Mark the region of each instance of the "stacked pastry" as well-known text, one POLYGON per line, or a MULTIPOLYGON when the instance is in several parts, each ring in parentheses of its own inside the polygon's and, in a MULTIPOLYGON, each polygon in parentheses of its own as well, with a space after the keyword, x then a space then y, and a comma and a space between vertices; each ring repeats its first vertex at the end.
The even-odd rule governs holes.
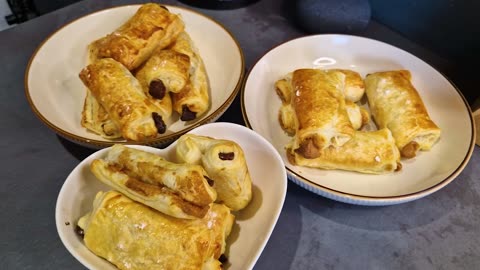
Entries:
POLYGON ((440 130, 431 120, 418 93, 410 82, 410 73, 404 70, 400 71, 381 72, 368 75, 364 83, 359 73, 349 70, 332 69, 328 70, 312 69, 298 69, 275 83, 275 89, 282 102, 279 112, 279 121, 283 130, 293 138, 285 148, 289 162, 296 165, 316 168, 349 170, 365 173, 380 174, 401 170, 400 157, 413 158, 417 150, 429 150, 440 136, 440 130), (362 99, 365 92, 378 130, 365 131, 361 128, 370 121, 368 110, 356 104, 362 99))
POLYGON ((223 269, 219 258, 226 250, 226 240, 231 231, 235 218, 232 212, 245 208, 252 198, 251 180, 243 151, 235 142, 194 135, 183 135, 177 146, 177 158, 181 163, 171 162, 155 154, 119 145, 112 146, 104 158, 94 160, 91 164, 91 170, 98 179, 114 189, 114 191, 99 192, 93 203, 93 210, 78 220, 78 226, 83 234, 85 245, 95 254, 107 260, 121 269, 218 269, 223 269))
POLYGON ((170 13, 165 7, 152 3, 142 5, 128 21, 112 33, 91 43, 89 47, 89 65, 80 72, 79 77, 87 88, 81 123, 86 129, 109 139, 123 138, 128 140, 141 141, 154 138, 166 132, 167 128, 171 121, 173 110, 179 114, 182 121, 194 120, 209 109, 208 78, 203 61, 193 41, 185 31, 184 23, 179 15, 170 13))

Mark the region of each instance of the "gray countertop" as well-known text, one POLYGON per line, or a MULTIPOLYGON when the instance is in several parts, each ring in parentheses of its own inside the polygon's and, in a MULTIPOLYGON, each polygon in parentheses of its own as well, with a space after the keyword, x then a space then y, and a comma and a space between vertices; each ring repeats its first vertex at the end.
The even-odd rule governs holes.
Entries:
MULTIPOLYGON (((480 151, 477 146, 469 163, 455 181, 439 191, 423 199, 404 204, 385 207, 366 207, 344 204, 317 196, 290 182, 283 210, 271 237, 254 269, 478 269, 480 265, 480 213, 479 209, 480 203, 480 151)), ((24 92, 24 74, 29 58, 42 40, 64 24, 90 12, 115 5, 143 2, 139 1, 102 1, 86 0, 4 31, 0 33, 0 150, 1 169, 0 178, 1 217, 0 222, 0 269, 85 269, 65 249, 56 232, 54 215, 56 198, 65 178, 74 167, 93 151, 63 140, 36 118, 29 107, 24 92)), ((281 2, 264 0, 246 8, 227 11, 199 10, 219 21, 235 35, 244 51, 247 69, 251 68, 255 61, 273 46, 285 41, 305 34, 294 27, 286 17, 281 2)), ((384 41, 411 52, 441 71, 449 73, 450 63, 375 22, 371 22, 367 29, 360 35, 384 41)), ((238 97, 220 120, 243 124, 238 97)), ((162 1, 167 4, 176 4, 176 1, 162 1)))

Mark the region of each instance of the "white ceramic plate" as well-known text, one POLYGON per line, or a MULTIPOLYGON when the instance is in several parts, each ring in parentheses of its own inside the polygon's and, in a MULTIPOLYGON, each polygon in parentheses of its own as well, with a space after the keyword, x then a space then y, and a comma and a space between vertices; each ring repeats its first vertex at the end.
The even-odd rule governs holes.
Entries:
MULTIPOLYGON (((238 143, 244 151, 253 184, 253 198, 250 204, 244 209, 236 213, 236 223, 227 241, 229 253, 228 258, 229 263, 226 269, 233 270, 239 270, 252 269, 267 242, 279 216, 285 199, 287 184, 286 171, 281 158, 273 147, 263 138, 250 129, 239 125, 228 123, 210 123, 194 129, 190 133, 232 140, 238 143)), ((104 157, 108 148, 96 152, 81 162, 68 176, 58 196, 56 207, 56 225, 61 240, 72 255, 88 268, 102 270, 116 269, 113 265, 91 253, 84 245, 82 239, 74 232, 76 223, 80 217, 91 210, 94 197, 99 190, 111 190, 102 183, 90 172, 89 165, 94 159, 104 157)), ((146 146, 129 146, 158 154, 170 160, 174 160, 176 142, 162 150, 146 146)))
MULTIPOLYGON (((139 5, 117 7, 96 12, 76 20, 66 25, 46 39, 39 47, 30 60, 25 76, 25 89, 27 98, 35 114, 47 125, 60 135, 74 142, 87 146, 97 148, 105 147, 120 142, 108 140, 88 131, 80 125, 81 113, 86 92, 85 88, 78 76, 79 72, 86 66, 87 54, 87 47, 89 43, 112 32, 135 13, 139 5)), ((186 25, 186 29, 196 44, 205 63, 210 82, 210 92, 211 104, 210 108, 202 117, 192 122, 177 121, 169 127, 166 133, 153 140, 141 142, 148 145, 163 145, 172 141, 182 134, 202 124, 214 121, 220 117, 233 101, 241 86, 244 73, 244 60, 242 51, 236 40, 222 25, 210 18, 196 12, 177 7, 166 6, 173 13, 181 15, 186 25)))
POLYGON ((441 74, 423 61, 409 53, 385 43, 365 38, 343 35, 315 35, 297 39, 281 44, 264 55, 256 64, 249 73, 242 96, 242 109, 246 123, 254 130, 270 141, 281 155, 286 165, 289 178, 304 188, 326 197, 348 203, 367 205, 385 205, 405 202, 420 198, 436 191, 448 184, 462 171, 470 158, 474 145, 475 132, 470 109, 467 102, 455 87, 441 74), (278 122, 278 112, 281 102, 274 91, 274 82, 286 74, 298 68, 342 68, 355 70, 363 76, 371 72, 401 69, 411 70, 414 84, 418 90, 432 119, 442 130, 441 140, 428 152, 422 152, 414 159, 402 161, 403 168, 401 172, 384 175, 372 175, 334 170, 330 171, 294 166, 287 161, 284 148, 290 138, 282 130, 278 122))

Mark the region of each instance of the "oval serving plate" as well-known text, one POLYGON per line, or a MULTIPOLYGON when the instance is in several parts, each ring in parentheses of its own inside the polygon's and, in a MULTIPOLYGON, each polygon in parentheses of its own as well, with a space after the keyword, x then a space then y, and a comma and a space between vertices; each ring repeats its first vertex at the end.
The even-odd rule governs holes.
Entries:
POLYGON ((248 75, 242 95, 242 110, 244 119, 248 126, 271 142, 282 157, 286 166, 289 179, 310 191, 323 196, 346 203, 365 205, 386 205, 402 203, 421 198, 438 190, 454 180, 467 164, 471 156, 474 146, 475 131, 470 108, 461 93, 441 74, 422 60, 407 52, 388 44, 366 38, 344 35, 315 35, 292 40, 282 44, 269 51, 257 62, 248 75), (340 68, 349 69, 359 72, 363 77, 370 72, 403 69, 410 70, 413 78, 412 83, 417 89, 425 104, 430 116, 442 130, 441 138, 431 151, 420 152, 416 157, 410 160, 402 160, 403 169, 399 172, 382 175, 372 175, 336 170, 325 170, 295 166, 289 163, 284 148, 290 139, 281 128, 278 122, 278 112, 281 102, 274 89, 274 82, 297 68, 340 68))
MULTIPOLYGON (((228 263, 226 269, 237 270, 252 269, 266 244, 278 219, 286 196, 287 182, 286 171, 280 156, 269 142, 248 128, 239 125, 228 123, 210 123, 197 128, 188 133, 209 136, 219 139, 227 139, 237 142, 243 149, 252 180, 253 197, 251 202, 245 209, 234 213, 236 217, 235 224, 227 241, 228 263), (264 169, 268 166, 269 170, 264 169)), ((113 265, 90 252, 83 243, 81 238, 75 233, 75 226, 79 218, 91 210, 94 197, 98 191, 111 189, 95 178, 88 167, 94 159, 104 157, 109 148, 105 148, 94 153, 82 161, 68 176, 58 196, 56 207, 56 222, 57 230, 62 241, 70 253, 84 265, 90 269, 116 269, 113 265)), ((174 160, 176 142, 164 149, 158 149, 147 146, 136 145, 128 146, 158 154, 170 160, 174 160)))
MULTIPOLYGON (((78 75, 87 63, 87 47, 89 43, 112 32, 133 15, 141 5, 129 5, 102 10, 82 17, 66 25, 47 38, 38 48, 31 58, 25 73, 25 93, 34 113, 49 127, 64 138, 82 145, 94 148, 100 148, 109 146, 115 143, 130 144, 138 144, 121 140, 109 140, 86 130, 80 125, 81 116, 86 90, 78 75)), ((185 23, 186 31, 190 34, 204 61, 210 82, 210 109, 197 120, 187 122, 177 121, 168 126, 167 132, 154 139, 137 143, 153 146, 162 146, 167 144, 192 129, 203 124, 214 121, 219 118, 232 103, 241 86, 244 75, 244 60, 243 53, 238 43, 231 33, 219 23, 204 15, 184 8, 167 6, 172 13, 181 15, 185 23)))

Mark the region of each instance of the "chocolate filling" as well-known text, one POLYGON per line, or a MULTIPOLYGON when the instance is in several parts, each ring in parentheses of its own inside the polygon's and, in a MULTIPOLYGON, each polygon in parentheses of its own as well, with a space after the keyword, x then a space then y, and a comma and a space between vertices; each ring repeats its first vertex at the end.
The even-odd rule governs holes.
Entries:
POLYGON ((182 114, 180 119, 183 121, 187 121, 194 120, 196 117, 196 113, 191 111, 188 107, 187 105, 183 105, 182 108, 182 114))
POLYGON ((165 123, 162 118, 158 113, 154 112, 152 113, 152 117, 154 121, 156 127, 159 134, 162 134, 166 132, 166 128, 167 128, 165 123))
POLYGON ((207 181, 210 186, 213 186, 214 185, 214 181, 208 177, 204 175, 204 177, 207 181))
POLYGON ((153 98, 161 100, 162 99, 163 99, 166 93, 166 88, 162 81, 160 80, 154 80, 150 82, 149 89, 149 93, 153 98))
POLYGON ((233 160, 235 156, 234 152, 224 153, 220 152, 218 155, 221 160, 233 160))

